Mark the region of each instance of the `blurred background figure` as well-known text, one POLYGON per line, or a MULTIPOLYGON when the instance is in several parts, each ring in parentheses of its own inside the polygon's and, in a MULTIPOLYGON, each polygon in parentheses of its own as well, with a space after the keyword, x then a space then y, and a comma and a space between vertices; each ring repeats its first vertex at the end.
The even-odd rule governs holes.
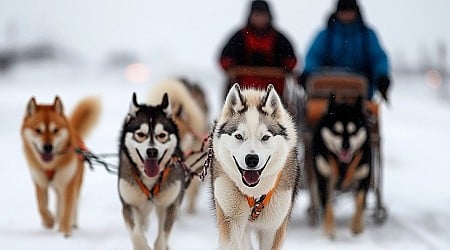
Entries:
POLYGON ((367 96, 369 100, 373 97, 375 90, 379 91, 382 97, 386 100, 388 99, 387 94, 390 83, 390 74, 388 58, 384 50, 381 46, 374 31, 365 24, 357 0, 338 0, 336 10, 329 18, 326 28, 318 33, 306 55, 304 70, 298 79, 299 83, 305 87, 306 80, 312 73, 316 73, 325 70, 342 70, 360 74, 367 78, 369 83, 367 96))
MULTIPOLYGON (((273 17, 269 5, 266 1, 257 0, 251 2, 247 24, 233 35, 226 43, 220 56, 220 66, 227 72, 242 66, 271 67, 278 68, 286 72, 291 72, 295 67, 297 60, 292 46, 289 40, 277 29, 273 27, 273 17)), ((271 82, 279 94, 283 94, 284 82, 284 77, 268 77, 253 75, 241 75, 238 81, 241 85, 260 88, 264 88, 271 82)), ((232 86, 226 86, 226 91, 232 86)))

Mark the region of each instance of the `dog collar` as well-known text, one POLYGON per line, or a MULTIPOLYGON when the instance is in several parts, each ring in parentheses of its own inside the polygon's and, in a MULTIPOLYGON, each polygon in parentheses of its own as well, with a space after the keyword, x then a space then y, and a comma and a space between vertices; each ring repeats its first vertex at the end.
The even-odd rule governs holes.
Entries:
POLYGON ((160 193, 162 185, 167 178, 167 177, 170 172, 170 168, 169 166, 164 169, 162 174, 161 174, 157 183, 150 189, 145 185, 141 179, 135 172, 134 177, 134 178, 140 189, 144 194, 147 198, 149 200, 156 196, 160 193))
POLYGON ((247 201, 250 208, 252 209, 249 217, 249 221, 255 221, 259 216, 262 211, 269 202, 280 179, 281 175, 281 173, 279 173, 272 189, 266 194, 261 196, 257 199, 253 198, 255 197, 246 196, 247 201))

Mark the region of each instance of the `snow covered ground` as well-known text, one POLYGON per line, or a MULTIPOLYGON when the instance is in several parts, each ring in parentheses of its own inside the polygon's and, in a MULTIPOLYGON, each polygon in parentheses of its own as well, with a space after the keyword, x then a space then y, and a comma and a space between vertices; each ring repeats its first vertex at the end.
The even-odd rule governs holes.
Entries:
MULTIPOLYGON (((117 177, 109 174, 99 167, 92 171, 86 171, 79 210, 79 228, 68 240, 54 230, 43 229, 38 215, 33 186, 23 154, 20 136, 20 127, 26 104, 31 96, 36 96, 39 102, 52 102, 55 94, 61 96, 68 112, 81 97, 96 94, 102 99, 103 110, 100 122, 86 142, 87 146, 95 152, 102 153, 116 152, 118 145, 118 133, 133 91, 137 91, 139 98, 143 101, 150 86, 127 83, 119 73, 78 70, 70 70, 64 67, 51 65, 22 65, 5 75, 0 75, 0 114, 1 118, 0 137, 0 153, 2 158, 0 189, 0 249, 130 249, 131 245, 121 214, 121 207, 116 188, 117 177)), ((394 77, 391 107, 382 108, 383 151, 385 167, 384 179, 385 199, 389 214, 387 222, 380 226, 375 224, 366 212, 366 230, 361 236, 352 237, 347 225, 353 210, 352 200, 345 197, 337 202, 337 238, 333 241, 326 239, 319 227, 311 228, 306 223, 305 209, 308 202, 307 191, 300 192, 283 249, 450 249, 450 171, 448 157, 450 146, 450 103, 425 84, 425 78, 421 76, 403 77, 394 77)), ((210 208, 210 196, 205 183, 199 201, 199 211, 195 216, 181 212, 170 240, 171 249, 217 249, 217 232, 213 214, 210 208)), ((213 111, 212 120, 217 112, 222 79, 218 73, 210 72, 195 77, 206 87, 213 111)), ((155 236, 156 222, 153 217, 147 235, 152 243, 155 236)), ((168 76, 173 72, 160 70, 152 81, 168 76)))

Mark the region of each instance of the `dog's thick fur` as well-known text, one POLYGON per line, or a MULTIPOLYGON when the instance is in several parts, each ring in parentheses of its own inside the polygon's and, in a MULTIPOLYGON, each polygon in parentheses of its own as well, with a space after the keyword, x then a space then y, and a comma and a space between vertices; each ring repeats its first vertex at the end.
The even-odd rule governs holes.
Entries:
POLYGON ((167 94, 163 96, 160 104, 154 106, 143 104, 138 104, 135 93, 133 97, 128 114, 123 126, 120 138, 119 159, 119 169, 118 188, 123 210, 123 216, 133 244, 134 249, 150 249, 144 234, 147 228, 149 214, 154 207, 156 210, 159 227, 158 234, 154 246, 158 250, 164 250, 168 248, 167 242, 185 191, 185 174, 184 169, 171 164, 171 159, 183 157, 179 143, 180 141, 177 126, 171 118, 171 106, 167 94))
POLYGON ((297 136, 295 127, 291 117, 285 109, 273 86, 269 85, 266 91, 253 89, 241 90, 236 83, 229 91, 221 114, 214 128, 213 137, 214 160, 212 165, 211 178, 213 197, 219 231, 219 244, 221 249, 251 249, 250 235, 253 230, 257 233, 259 244, 259 249, 281 249, 285 236, 289 218, 291 213, 297 192, 299 173, 299 169, 296 156, 297 152, 297 136), (252 209, 248 200, 252 198, 257 199, 270 193, 274 194, 256 219, 251 220, 252 209))
POLYGON ((39 212, 45 227, 52 228, 56 220, 59 224, 59 231, 68 236, 72 233, 72 229, 77 226, 77 206, 83 175, 83 159, 75 152, 73 148, 83 147, 83 139, 96 122, 100 112, 100 106, 96 98, 87 98, 80 102, 76 107, 70 117, 65 117, 63 105, 59 97, 54 98, 54 104, 37 104, 34 97, 28 102, 21 131, 24 151, 35 187, 39 212), (48 193, 49 187, 55 188, 57 196, 57 208, 56 217, 48 210, 48 193))
MULTIPOLYGON (((155 105, 160 101, 165 92, 168 94, 172 109, 172 117, 178 128, 181 148, 183 152, 189 154, 185 159, 186 164, 191 167, 192 171, 197 172, 202 168, 205 156, 205 152, 200 152, 203 141, 208 135, 209 129, 208 107, 206 97, 200 86, 185 79, 168 79, 152 86, 149 95, 149 103, 155 105)), ((196 209, 196 202, 199 190, 200 183, 195 177, 191 182, 186 192, 187 196, 187 209, 188 213, 195 213, 196 209)))
POLYGON ((366 195, 370 185, 371 165, 370 135, 362 105, 362 99, 358 98, 354 104, 342 103, 337 103, 334 96, 332 94, 329 101, 328 112, 323 116, 314 132, 312 144, 313 163, 316 180, 312 180, 314 184, 312 194, 320 202, 324 217, 324 230, 326 235, 331 238, 335 238, 335 226, 333 208, 333 196, 336 190, 343 191, 347 191, 351 190, 355 192, 355 213, 351 225, 350 225, 352 233, 357 234, 363 232, 363 211, 365 207, 365 203, 366 195))

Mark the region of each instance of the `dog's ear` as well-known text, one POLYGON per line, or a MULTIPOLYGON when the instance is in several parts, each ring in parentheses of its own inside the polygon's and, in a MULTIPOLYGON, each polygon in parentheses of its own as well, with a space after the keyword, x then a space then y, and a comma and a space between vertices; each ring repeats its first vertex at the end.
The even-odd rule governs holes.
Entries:
POLYGON ((127 123, 131 118, 136 117, 136 114, 139 109, 139 105, 137 101, 137 97, 135 92, 133 92, 132 99, 127 116, 127 123))
POLYGON ((33 115, 36 111, 37 106, 36 101, 34 97, 32 97, 29 101, 27 105, 26 111, 26 115, 29 116, 33 115))
POLYGON ((58 114, 62 115, 64 111, 63 109, 63 105, 61 100, 57 95, 54 100, 53 106, 57 114, 58 114))
POLYGON ((263 112, 269 115, 276 116, 281 109, 282 109, 283 105, 280 98, 272 84, 269 84, 266 90, 266 93, 264 98, 262 104, 261 108, 263 112))
POLYGON ((333 114, 335 113, 336 103, 336 97, 334 93, 332 92, 329 97, 328 104, 328 114, 333 114))
POLYGON ((170 117, 172 113, 172 110, 168 95, 167 93, 164 93, 161 104, 160 105, 163 110, 163 112, 168 116, 166 117, 170 117))
POLYGON ((241 112, 246 109, 246 105, 244 100, 238 83, 235 83, 229 91, 226 98, 224 108, 224 115, 233 115, 233 114, 241 112))

